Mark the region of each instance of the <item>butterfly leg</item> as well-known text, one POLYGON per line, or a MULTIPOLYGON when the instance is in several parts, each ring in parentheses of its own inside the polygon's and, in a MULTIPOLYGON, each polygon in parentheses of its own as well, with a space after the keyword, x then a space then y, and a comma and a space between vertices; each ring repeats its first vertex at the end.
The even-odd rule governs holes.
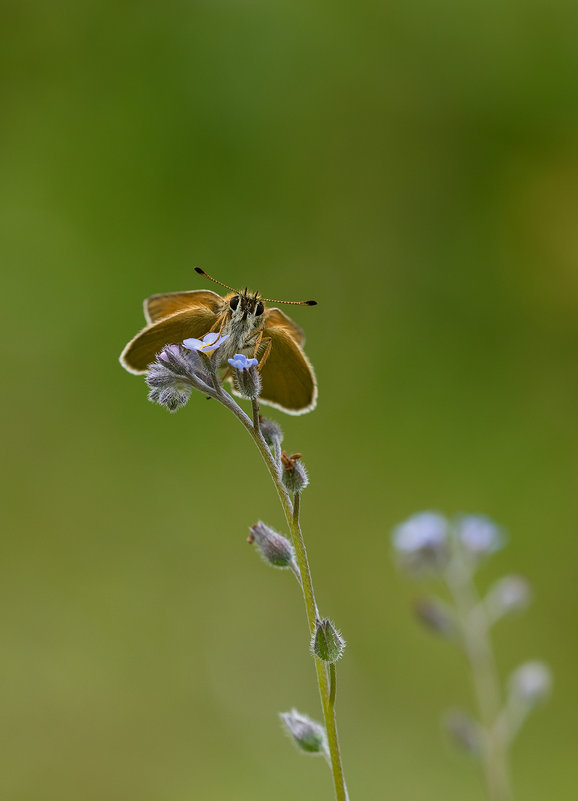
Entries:
POLYGON ((223 385, 225 381, 230 380, 232 380, 232 370, 231 366, 227 366, 227 367, 220 379, 221 385, 223 385))
POLYGON ((260 346, 264 344, 265 349, 257 366, 260 373, 264 365, 270 354, 272 347, 272 339, 269 337, 263 337, 263 332, 259 332, 257 343, 254 351, 253 358, 256 358, 257 353, 260 346))
POLYGON ((208 333, 213 333, 218 327, 218 336, 220 337, 226 321, 227 319, 227 313, 226 313, 217 318, 215 322, 211 327, 208 333))
POLYGON ((269 357, 272 346, 272 338, 263 336, 263 330, 256 332, 248 338, 247 342, 256 337, 256 342, 253 354, 253 358, 257 358, 257 353, 261 345, 265 345, 265 349, 258 366, 259 372, 261 371, 268 357, 269 357))
POLYGON ((272 347, 272 338, 264 338, 261 343, 261 344, 265 343, 265 350, 258 365, 259 372, 261 372, 265 363, 269 357, 272 347))

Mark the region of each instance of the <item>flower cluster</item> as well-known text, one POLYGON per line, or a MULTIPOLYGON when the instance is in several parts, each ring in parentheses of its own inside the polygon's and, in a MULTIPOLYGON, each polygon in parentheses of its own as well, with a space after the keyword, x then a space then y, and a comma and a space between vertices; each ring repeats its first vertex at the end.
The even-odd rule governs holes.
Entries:
POLYGON ((431 631, 459 643, 468 658, 474 684, 492 682, 490 696, 496 700, 488 706, 485 698, 479 698, 479 722, 465 712, 453 710, 445 716, 446 729, 461 747, 485 760, 487 771, 505 775, 506 768, 488 764, 497 758, 505 758, 503 748, 491 744, 495 741, 506 745, 511 742, 531 709, 548 696, 552 684, 550 670, 541 662, 527 662, 515 670, 509 678, 503 705, 499 700, 502 694, 495 668, 489 633, 492 625, 502 618, 524 610, 530 602, 531 592, 528 582, 520 576, 508 575, 495 582, 483 597, 479 598, 474 582, 475 573, 482 562, 504 546, 506 539, 503 530, 487 517, 480 515, 461 515, 450 521, 437 512, 428 511, 414 515, 396 527, 392 534, 392 542, 398 565, 415 577, 439 578, 444 582, 448 599, 422 596, 413 606, 419 621, 431 631))
POLYGON ((454 551, 460 551, 464 559, 471 563, 475 563, 498 550, 504 545, 505 538, 500 528, 487 517, 480 515, 460 515, 453 522, 436 512, 428 511, 415 514, 395 528, 393 534, 393 545, 402 567, 412 572, 439 572, 446 568, 454 551))
POLYGON ((190 351, 180 345, 169 345, 158 355, 155 361, 149 366, 146 378, 146 382, 150 389, 148 397, 150 401, 158 403, 172 412, 176 411, 187 403, 194 388, 210 395, 214 390, 213 379, 207 364, 197 351, 190 351))
MULTIPOLYGON (((215 387, 217 365, 210 357, 229 338, 229 334, 221 335, 216 332, 209 332, 200 339, 194 338, 186 338, 181 345, 175 344, 167 345, 157 356, 155 361, 149 366, 146 380, 150 388, 149 399, 164 406, 171 412, 176 411, 187 403, 191 395, 192 389, 197 389, 212 396, 215 387)), ((227 359, 232 372, 235 393, 241 397, 256 401, 261 392, 262 383, 256 358, 249 358, 243 354, 235 354, 234 358, 227 359)))

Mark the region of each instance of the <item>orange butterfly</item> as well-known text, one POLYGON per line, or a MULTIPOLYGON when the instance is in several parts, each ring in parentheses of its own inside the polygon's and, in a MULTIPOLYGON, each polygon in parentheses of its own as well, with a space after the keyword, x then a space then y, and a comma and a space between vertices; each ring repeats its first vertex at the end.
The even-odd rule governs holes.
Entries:
MULTIPOLYGON (((278 308, 267 308, 263 301, 299 305, 316 305, 316 301, 273 301, 262 298, 258 293, 238 292, 207 275, 202 269, 195 268, 198 273, 232 291, 224 297, 210 290, 194 290, 155 295, 144 301, 144 312, 147 326, 128 343, 120 357, 121 364, 131 373, 142 374, 160 351, 169 344, 178 344, 190 337, 199 339, 208 332, 217 331, 224 339, 216 353, 220 366, 227 366, 227 360, 239 352, 258 357, 262 383, 261 402, 293 415, 303 414, 315 408, 317 400, 317 384, 313 368, 303 350, 305 339, 303 330, 278 308)), ((223 378, 231 381, 231 374, 228 368, 223 378)))

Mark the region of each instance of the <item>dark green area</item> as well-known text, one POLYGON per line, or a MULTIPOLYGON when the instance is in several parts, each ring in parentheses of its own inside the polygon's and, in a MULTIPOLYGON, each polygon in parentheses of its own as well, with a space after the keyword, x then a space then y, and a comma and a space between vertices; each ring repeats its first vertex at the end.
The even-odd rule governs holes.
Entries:
POLYGON ((460 656, 418 629, 408 611, 416 588, 397 574, 390 558, 389 531, 402 518, 425 508, 488 513, 510 532, 510 545, 482 572, 481 584, 506 572, 521 572, 533 583, 536 601, 524 618, 501 623, 495 635, 503 675, 528 657, 548 660, 555 674, 555 696, 529 722, 513 752, 518 799, 574 801, 578 782, 577 743, 578 374, 578 108, 577 5, 566 0, 480 3, 282 2, 76 2, 4 2, 0 38, 0 218, 3 268, 2 419, 4 545, 0 581, 1 651, 0 795, 12 801, 287 801, 331 798, 330 776, 322 762, 300 758, 282 734, 276 713, 295 707, 317 718, 319 712, 302 603, 291 576, 268 569, 245 542, 249 525, 260 518, 284 531, 275 493, 247 435, 225 410, 199 396, 174 417, 147 403, 144 382, 120 370, 117 354, 142 323, 141 300, 152 293, 205 286, 192 269, 197 264, 229 284, 255 287, 271 297, 315 297, 320 306, 295 310, 320 381, 319 407, 311 416, 280 419, 290 451, 302 451, 313 482, 303 498, 303 523, 321 608, 341 629, 349 645, 339 667, 338 709, 351 799, 482 801, 475 766, 450 752, 437 724, 445 707, 472 703, 460 656))

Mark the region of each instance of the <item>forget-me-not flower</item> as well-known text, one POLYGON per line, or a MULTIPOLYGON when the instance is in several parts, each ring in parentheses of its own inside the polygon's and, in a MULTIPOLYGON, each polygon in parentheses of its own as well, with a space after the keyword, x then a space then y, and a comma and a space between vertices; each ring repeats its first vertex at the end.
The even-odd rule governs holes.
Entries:
POLYGON ((393 544, 403 563, 408 567, 417 569, 431 567, 437 567, 446 560, 448 549, 448 524, 446 518, 436 512, 423 512, 414 515, 396 527, 393 533, 393 544))
POLYGON ((233 358, 228 358, 228 363, 233 367, 238 370, 242 370, 249 369, 254 366, 258 365, 258 360, 255 358, 248 358, 242 354, 235 354, 233 358))
POLYGON ((242 354, 235 354, 234 358, 229 358, 228 362, 234 369, 233 380, 236 394, 248 399, 254 400, 259 397, 262 387, 262 383, 260 374, 257 368, 258 362, 257 358, 248 358, 242 354))
POLYGON ((192 338, 188 338, 183 341, 183 346, 190 350, 201 352, 206 354, 210 354, 218 348, 225 340, 229 338, 229 334, 220 335, 216 332, 210 332, 205 334, 202 339, 192 338))
POLYGON ((504 538, 502 531, 490 518, 482 515, 465 515, 458 518, 456 522, 456 529, 458 540, 469 554, 474 557, 480 557, 488 555, 498 550, 503 546, 504 538))

